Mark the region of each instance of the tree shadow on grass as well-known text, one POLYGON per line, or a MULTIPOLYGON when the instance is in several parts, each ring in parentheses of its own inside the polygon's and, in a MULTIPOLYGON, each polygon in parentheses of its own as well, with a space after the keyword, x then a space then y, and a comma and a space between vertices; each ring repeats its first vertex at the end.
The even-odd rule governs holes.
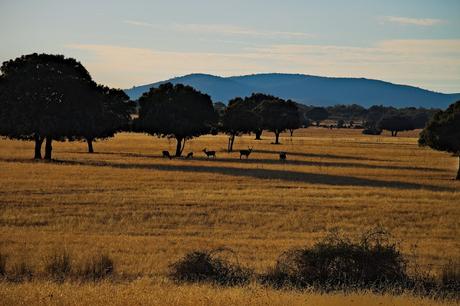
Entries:
MULTIPOLYGON (((272 164, 302 166, 332 167, 345 168, 383 169, 396 170, 428 171, 437 172, 445 172, 445 170, 436 168, 407 166, 389 165, 375 165, 351 162, 333 162, 321 161, 289 160, 282 161, 278 159, 245 158, 239 159, 239 151, 235 151, 228 154, 234 154, 235 158, 225 158, 219 157, 216 159, 210 159, 206 157, 198 156, 193 157, 193 160, 205 160, 222 162, 235 163, 262 164, 272 164)), ((163 159, 163 157, 159 155, 122 152, 101 152, 92 154, 111 155, 117 155, 125 157, 146 158, 158 158, 163 159)), ((343 158, 335 155, 319 155, 311 154, 311 157, 316 157, 320 156, 323 158, 331 158, 328 156, 336 156, 332 158, 343 158)), ((358 158, 355 158, 358 160, 379 161, 383 161, 385 160, 358 158)), ((301 156, 307 155, 303 153, 287 153, 294 156, 298 155, 301 156)), ((345 156, 344 159, 352 159, 349 157, 345 156)), ((178 159, 185 159, 184 156, 178 159)), ((253 152, 262 152, 256 150, 253 152)), ((268 152, 275 153, 271 151, 265 151, 268 152)))
MULTIPOLYGON (((385 181, 347 176, 302 172, 286 170, 266 169, 248 169, 232 167, 193 165, 179 165, 147 163, 122 163, 99 161, 53 160, 55 164, 75 165, 99 167, 108 167, 120 169, 138 169, 147 170, 170 171, 200 173, 212 173, 232 176, 249 177, 260 179, 275 179, 293 182, 300 182, 312 184, 321 184, 333 186, 348 186, 371 187, 400 189, 415 190, 424 189, 434 191, 456 191, 456 189, 447 187, 395 181, 385 181)), ((12 160, 2 160, 8 162, 33 162, 33 160, 21 160, 16 159, 12 160)))
MULTIPOLYGON (((309 158, 320 158, 339 159, 352 160, 373 161, 382 161, 393 162, 394 160, 381 159, 364 157, 355 155, 349 156, 351 155, 346 155, 324 154, 307 153, 301 152, 293 152, 285 151, 288 157, 291 155, 293 156, 297 156, 309 158)), ((274 154, 278 155, 282 150, 277 151, 267 150, 255 150, 253 151, 257 153, 274 154)))

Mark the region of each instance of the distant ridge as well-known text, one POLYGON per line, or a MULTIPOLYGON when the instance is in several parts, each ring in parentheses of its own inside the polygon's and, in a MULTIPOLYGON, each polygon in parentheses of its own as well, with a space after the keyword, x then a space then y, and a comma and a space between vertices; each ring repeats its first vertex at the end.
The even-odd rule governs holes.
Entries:
POLYGON ((367 107, 374 105, 381 105, 399 107, 445 108, 452 103, 460 99, 460 93, 452 94, 439 93, 412 86, 395 84, 383 81, 363 78, 352 78, 326 77, 298 74, 266 73, 268 74, 259 74, 229 77, 223 77, 206 74, 191 74, 151 84, 134 87, 125 91, 134 101, 151 88, 167 82, 175 84, 182 83, 193 87, 202 92, 210 95, 214 102, 220 101, 226 103, 231 99, 238 96, 242 97, 251 95, 254 91, 274 95, 286 99, 291 99, 297 102, 308 105, 327 106, 338 104, 357 104, 367 107))

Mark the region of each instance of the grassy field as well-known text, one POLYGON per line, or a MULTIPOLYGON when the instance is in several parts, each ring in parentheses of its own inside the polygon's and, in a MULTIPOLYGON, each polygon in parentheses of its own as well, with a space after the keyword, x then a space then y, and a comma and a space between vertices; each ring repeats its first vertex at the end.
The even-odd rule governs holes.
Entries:
POLYGON ((86 143, 53 143, 53 163, 33 162, 33 143, 0 139, 0 251, 9 255, 10 261, 28 261, 38 270, 43 269, 43 258, 63 248, 79 259, 94 253, 109 253, 115 260, 117 273, 130 279, 140 278, 134 282, 91 285, 56 284, 39 281, 17 285, 0 282, 0 299, 9 303, 39 304, 39 295, 49 292, 55 297, 45 303, 70 304, 92 300, 100 304, 122 301, 143 304, 163 298, 167 304, 303 304, 309 300, 316 305, 336 305, 347 299, 358 305, 368 305, 370 300, 389 305, 435 303, 405 296, 339 295, 325 296, 308 293, 277 291, 258 287, 219 289, 203 286, 177 286, 164 280, 169 264, 191 250, 229 247, 238 253, 240 262, 258 271, 263 271, 273 264, 280 253, 290 248, 310 245, 332 229, 337 228, 351 235, 357 235, 379 224, 390 230, 406 254, 415 254, 419 265, 435 273, 440 265, 460 258, 460 182, 452 180, 456 173, 457 159, 447 154, 416 146, 418 131, 403 133, 398 137, 361 135, 360 130, 310 128, 294 132, 294 137, 282 136, 280 145, 272 145, 273 135, 265 133, 262 141, 254 141, 252 136, 238 137, 235 143, 235 149, 255 148, 248 160, 239 160, 239 153, 226 153, 227 137, 223 135, 200 137, 187 142, 184 152, 194 151, 194 160, 161 158, 161 150, 173 150, 176 142, 140 134, 119 134, 114 139, 95 143, 96 154, 86 154, 86 143), (217 150, 216 160, 207 160, 201 149, 217 150), (287 162, 278 161, 278 151, 288 151, 287 162))

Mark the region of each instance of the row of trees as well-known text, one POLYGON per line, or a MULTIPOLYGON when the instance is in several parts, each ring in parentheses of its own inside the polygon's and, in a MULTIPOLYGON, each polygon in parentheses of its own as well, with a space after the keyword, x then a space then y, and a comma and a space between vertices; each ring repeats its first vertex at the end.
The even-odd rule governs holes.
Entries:
MULTIPOLYGON (((133 122, 132 117, 137 105, 130 100, 122 90, 109 88, 95 83, 86 69, 74 59, 60 55, 30 54, 3 63, 0 69, 0 135, 15 139, 33 140, 35 144, 35 158, 42 159, 41 146, 45 142, 45 159, 52 159, 52 140, 87 140, 89 152, 93 152, 92 142, 96 139, 111 137, 118 131, 129 130, 144 132, 158 136, 177 139, 176 156, 180 156, 188 139, 219 130, 229 134, 228 151, 232 151, 235 137, 247 133, 254 133, 259 140, 263 130, 272 131, 275 135, 275 143, 278 144, 280 133, 287 130, 291 132, 302 126, 308 126, 307 116, 318 124, 329 115, 329 111, 318 107, 309 109, 305 114, 295 102, 264 94, 256 94, 243 98, 236 98, 230 101, 228 107, 222 108, 219 115, 216 111, 209 96, 200 92, 189 86, 164 84, 157 88, 152 88, 139 99, 139 116, 133 122)), ((460 155, 460 100, 443 112, 437 112, 421 134, 419 144, 460 155)), ((407 117, 397 114, 392 117, 387 116, 379 118, 379 127, 391 130, 396 126, 403 126, 395 130, 394 135, 401 129, 410 129, 407 117)), ((368 110, 367 116, 376 113, 381 114, 378 106, 368 110)), ((457 178, 460 179, 460 169, 457 178)))
POLYGON ((164 137, 175 138, 177 142, 175 156, 181 156, 186 140, 205 134, 217 129, 229 135, 227 151, 232 152, 235 137, 247 133, 256 133, 256 139, 260 139, 263 130, 273 131, 275 135, 275 144, 279 144, 279 136, 281 132, 288 130, 292 131, 300 127, 301 119, 296 104, 292 101, 286 101, 273 96, 261 94, 255 94, 245 98, 236 98, 230 101, 228 106, 221 113, 221 117, 214 109, 211 98, 207 95, 200 92, 191 87, 180 84, 174 85, 166 83, 143 94, 139 100, 140 109, 138 118, 134 122, 134 130, 164 137))
POLYGON ((0 69, 0 135, 15 139, 33 140, 35 144, 35 159, 42 159, 41 150, 43 142, 45 142, 45 154, 44 158, 50 160, 52 156, 52 140, 74 140, 87 139, 89 151, 93 152, 92 143, 94 139, 110 137, 127 125, 130 119, 130 115, 135 105, 122 90, 109 88, 95 83, 86 69, 77 60, 59 55, 32 54, 23 56, 3 63, 0 69))

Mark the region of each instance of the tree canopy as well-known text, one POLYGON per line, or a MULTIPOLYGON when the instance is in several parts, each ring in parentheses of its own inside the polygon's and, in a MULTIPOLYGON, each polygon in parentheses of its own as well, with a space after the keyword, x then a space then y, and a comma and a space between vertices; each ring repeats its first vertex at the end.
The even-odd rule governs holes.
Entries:
POLYGON ((300 115, 297 107, 295 103, 291 100, 287 101, 277 98, 273 99, 265 100, 256 108, 257 113, 261 115, 263 122, 263 128, 267 129, 275 134, 275 144, 279 144, 279 137, 280 133, 288 129, 296 129, 300 127, 300 115))
POLYGON ((316 123, 316 126, 319 126, 320 122, 328 118, 329 117, 329 113, 325 108, 321 107, 313 107, 313 108, 306 112, 306 116, 312 121, 316 123))
POLYGON ((412 118, 407 116, 397 114, 395 115, 388 115, 383 117, 380 121, 378 125, 379 129, 391 131, 391 135, 393 136, 397 136, 397 133, 401 131, 405 131, 412 130, 414 129, 414 125, 412 121, 412 118))
POLYGON ((137 129, 153 135, 157 135, 163 137, 171 137, 177 139, 176 156, 181 156, 186 140, 208 133, 215 122, 217 118, 210 96, 202 93, 189 86, 180 84, 174 85, 170 83, 160 85, 158 88, 151 88, 149 92, 143 94, 139 100, 140 108, 139 113, 139 117, 136 123, 137 129))
POLYGON ((261 122, 262 118, 258 114, 248 107, 246 101, 241 98, 237 98, 230 100, 228 105, 223 114, 221 121, 222 127, 220 129, 229 135, 228 147, 227 149, 230 153, 233 149, 233 144, 236 136, 247 133, 250 133, 257 129, 261 127, 261 122))
POLYGON ((449 152, 459 156, 459 168, 455 179, 460 180, 460 100, 451 105, 444 111, 440 111, 434 115, 422 132, 420 133, 419 144, 423 146, 428 146, 436 150, 449 152))
POLYGON ((52 148, 51 143, 53 139, 60 140, 69 139, 79 135, 82 122, 87 119, 92 101, 87 99, 87 94, 91 89, 91 77, 87 70, 78 62, 74 59, 59 55, 35 54, 26 55, 4 62, 0 68, 1 75, 0 90, 0 135, 15 139, 35 140, 35 158, 41 158, 41 149, 42 143, 46 138, 45 159, 51 159, 52 148))
POLYGON ((82 122, 81 131, 81 137, 87 140, 88 146, 88 151, 93 154, 93 141, 96 139, 101 139, 113 137, 115 133, 121 130, 126 130, 131 119, 131 115, 134 111, 135 107, 135 103, 129 100, 129 97, 125 94, 123 90, 110 88, 102 85, 96 85, 94 84, 91 91, 87 93, 88 95, 88 99, 92 100, 90 116, 87 116, 87 120, 82 122))

